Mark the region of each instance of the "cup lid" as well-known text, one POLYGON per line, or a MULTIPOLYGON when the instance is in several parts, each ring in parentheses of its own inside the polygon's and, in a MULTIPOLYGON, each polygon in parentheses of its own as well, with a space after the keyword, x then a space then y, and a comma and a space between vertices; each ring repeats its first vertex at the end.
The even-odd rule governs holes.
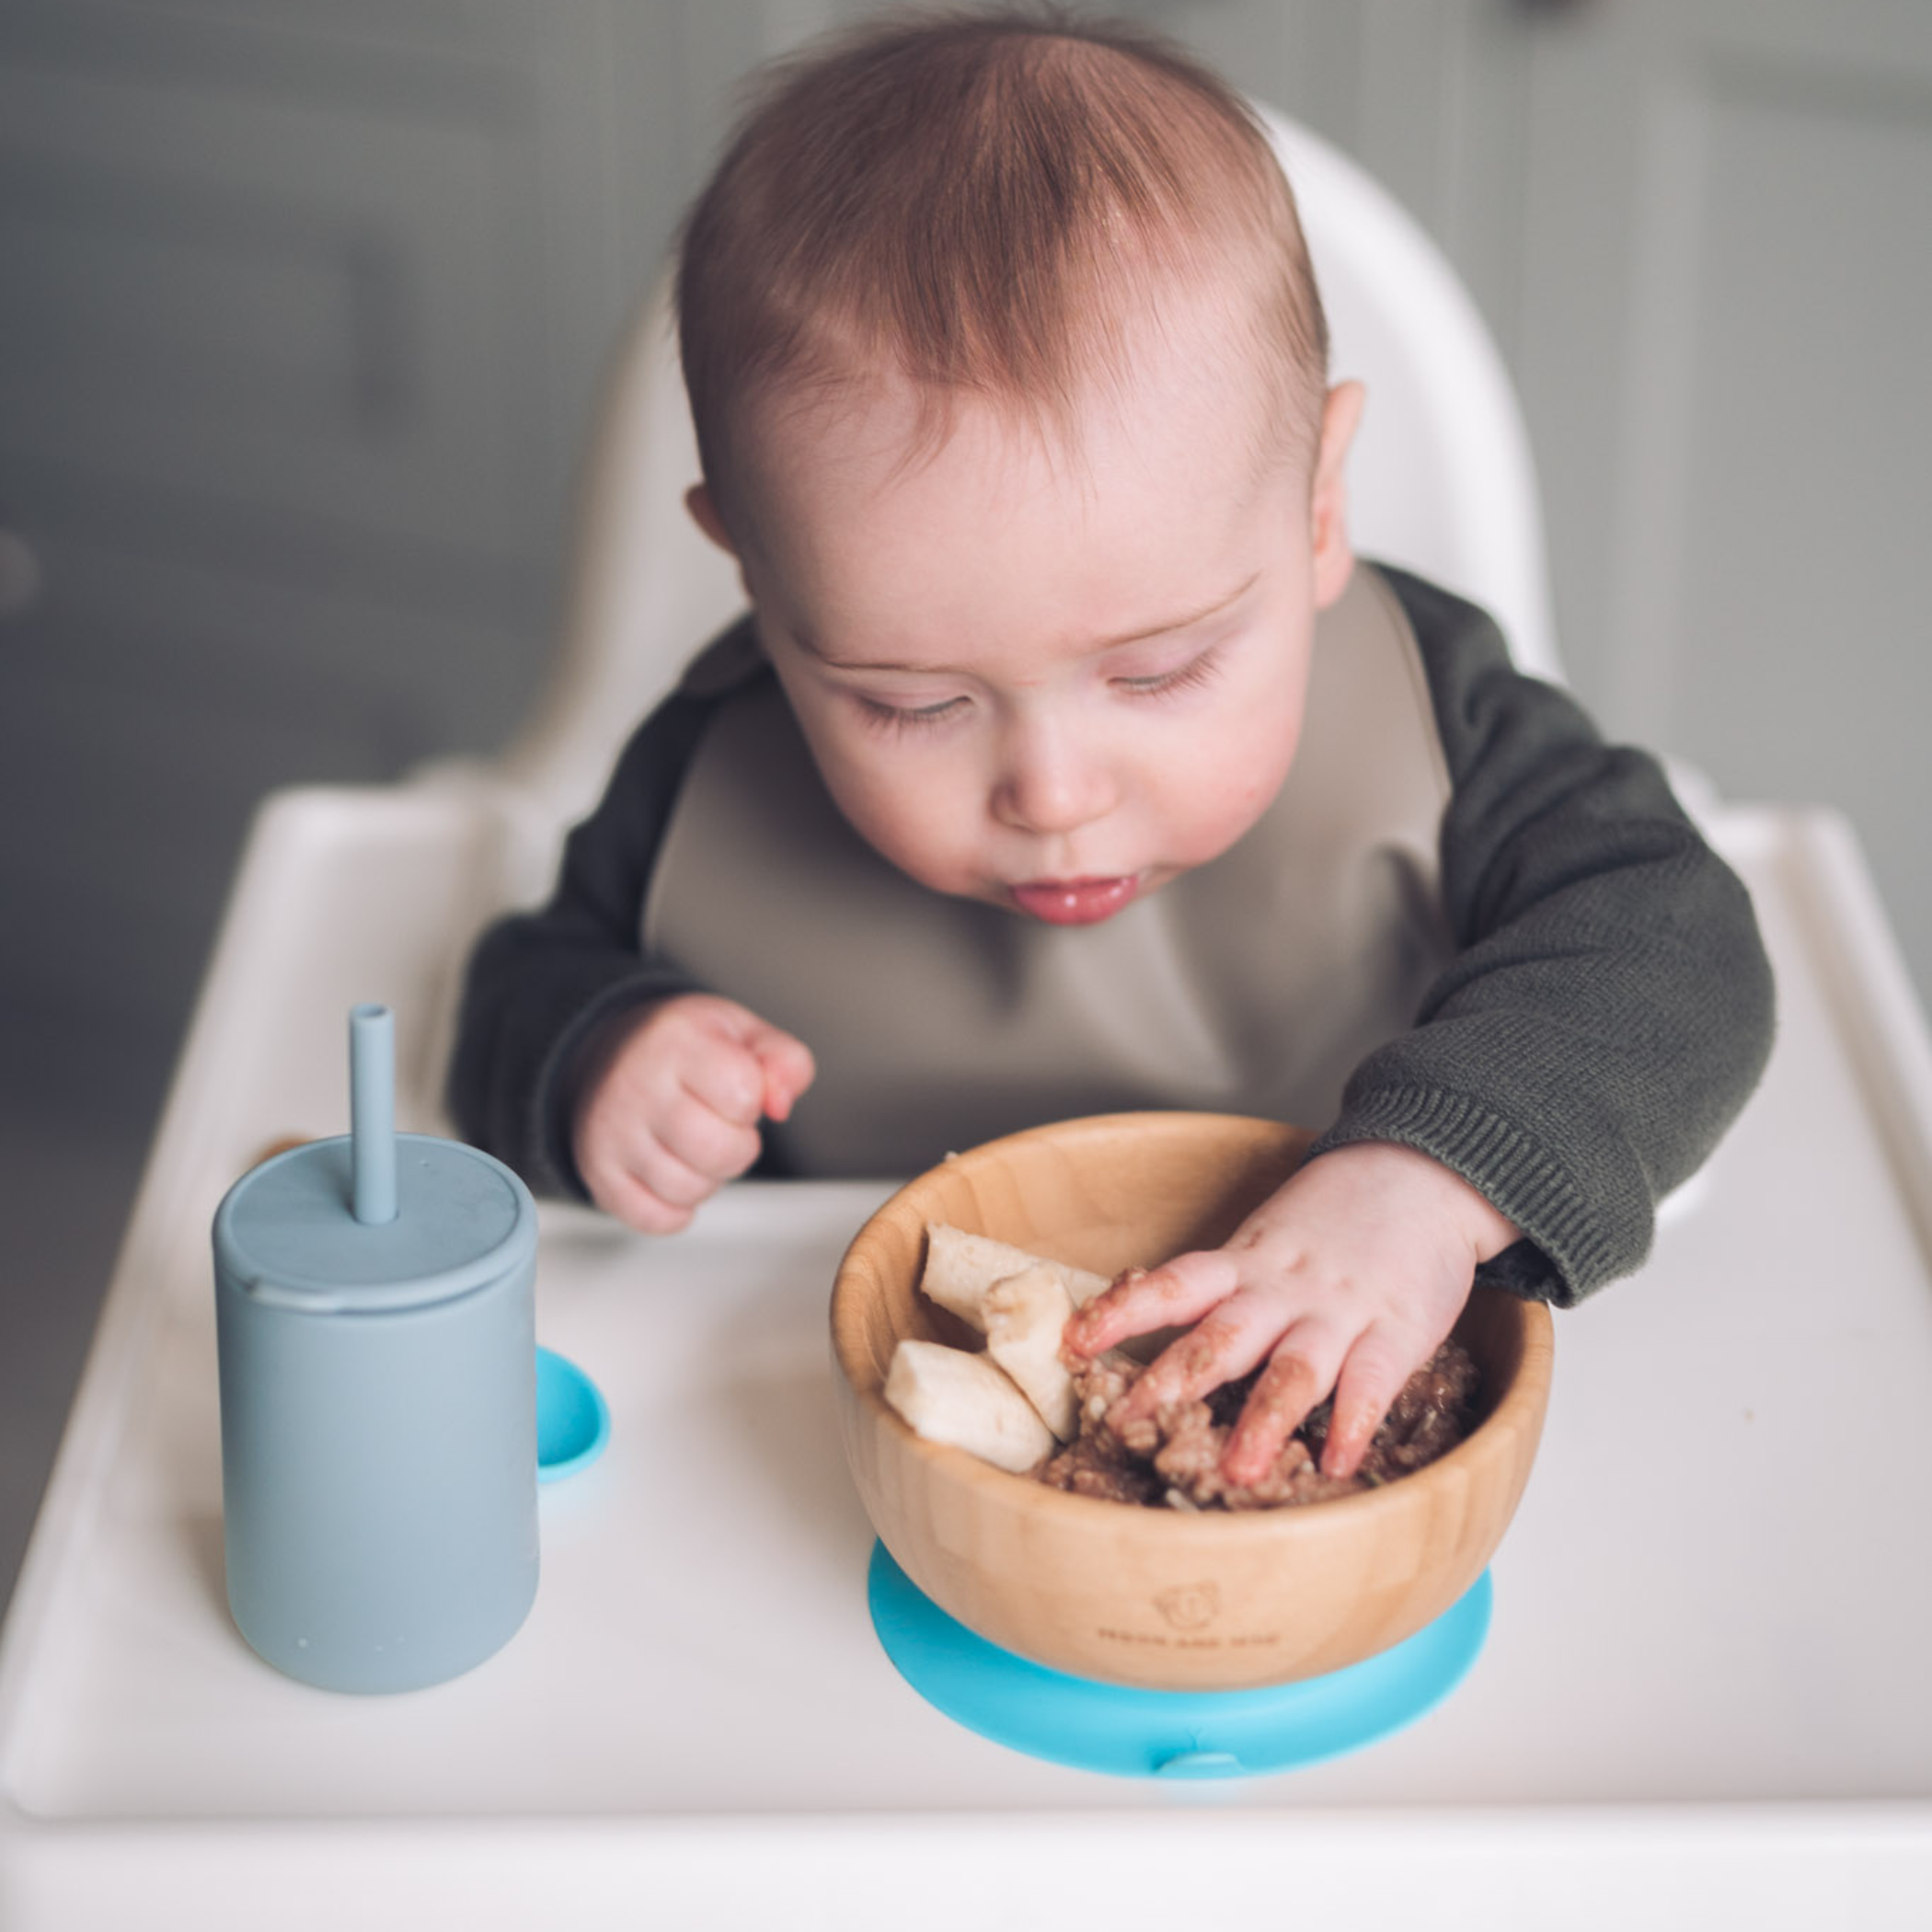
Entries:
POLYGON ((241 1177, 228 1191, 215 1215, 213 1236, 218 1262, 242 1290, 259 1301, 310 1313, 381 1313, 448 1300, 487 1285, 534 1253, 536 1236, 535 1207, 523 1183, 507 1167, 475 1148, 432 1135, 397 1134, 396 1218, 377 1225, 354 1218, 351 1144, 348 1135, 313 1142, 278 1155, 241 1177))

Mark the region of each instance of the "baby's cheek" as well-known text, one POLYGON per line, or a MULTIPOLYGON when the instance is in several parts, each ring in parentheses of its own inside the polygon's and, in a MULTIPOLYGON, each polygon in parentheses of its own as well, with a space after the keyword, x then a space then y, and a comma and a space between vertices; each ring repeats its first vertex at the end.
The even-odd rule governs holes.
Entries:
POLYGON ((976 822, 969 811, 950 808, 937 785, 880 783, 877 777, 862 780, 854 776, 845 782, 830 784, 835 801, 859 835, 891 863, 929 889, 950 893, 968 891, 977 875, 965 829, 976 822))
POLYGON ((1286 762, 1278 759, 1201 773, 1196 783, 1181 791, 1174 801, 1179 862, 1191 866, 1205 864, 1227 850, 1256 824, 1274 799, 1286 775, 1286 762))

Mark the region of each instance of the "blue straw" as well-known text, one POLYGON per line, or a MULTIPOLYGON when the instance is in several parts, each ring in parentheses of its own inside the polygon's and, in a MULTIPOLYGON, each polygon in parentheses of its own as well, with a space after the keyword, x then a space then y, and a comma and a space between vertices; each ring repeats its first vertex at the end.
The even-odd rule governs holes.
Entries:
POLYGON ((364 1225, 384 1225, 395 1220, 397 1213, 397 1166, 394 1128, 394 1022, 390 1009, 379 1004, 362 1004, 351 1008, 350 1030, 352 1181, 354 1219, 364 1225))

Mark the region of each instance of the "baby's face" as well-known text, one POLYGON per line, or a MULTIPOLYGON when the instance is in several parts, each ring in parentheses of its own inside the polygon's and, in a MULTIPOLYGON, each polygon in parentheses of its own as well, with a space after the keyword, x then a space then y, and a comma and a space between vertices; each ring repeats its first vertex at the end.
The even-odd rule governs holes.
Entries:
MULTIPOLYGON (((885 857, 925 886, 1059 924, 1092 924, 1230 847, 1264 812, 1288 772, 1301 727, 1316 611, 1340 595, 1350 570, 1340 469, 1361 400, 1352 385, 1328 397, 1321 456, 1256 474, 1249 454, 1254 385, 1210 377, 1198 356, 1148 352, 1127 410, 1087 409, 1076 454, 1013 427, 984 404, 961 402, 947 441, 927 462, 903 462, 916 414, 910 392, 884 387, 867 404, 803 411, 765 425, 757 438, 749 493, 754 524, 735 544, 764 640, 830 791, 850 822, 885 857)), ((693 513, 723 541, 709 499, 697 491, 693 513)))

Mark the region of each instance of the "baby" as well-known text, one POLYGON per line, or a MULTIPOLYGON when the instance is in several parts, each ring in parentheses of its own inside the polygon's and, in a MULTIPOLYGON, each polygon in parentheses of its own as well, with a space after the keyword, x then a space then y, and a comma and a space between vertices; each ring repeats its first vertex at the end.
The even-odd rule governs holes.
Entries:
POLYGON ((1656 1199, 1699 1166, 1757 1080, 1771 1035, 1772 984, 1746 893, 1690 826, 1649 756, 1606 745, 1566 695, 1516 674, 1489 618, 1442 590, 1351 553, 1344 464, 1364 396, 1327 380, 1324 317, 1286 183, 1239 98, 1175 48, 1140 30, 1032 13, 875 23, 778 70, 693 210, 681 242, 680 339, 703 466, 690 513, 738 562, 750 607, 636 733, 597 811, 571 834, 554 899, 490 930, 473 961, 450 1095, 461 1130, 547 1189, 582 1193, 640 1230, 674 1232, 722 1182, 747 1170, 823 1175, 909 1173, 986 1135, 1080 1112, 1170 1106, 1263 1114, 1322 1129, 1310 1159, 1219 1248, 1187 1254, 1098 1296, 1069 1326, 1068 1346, 1088 1355, 1156 1328, 1193 1323, 1126 1398, 1136 1415, 1263 1368, 1224 1455, 1229 1481, 1256 1480, 1313 1406, 1333 1392, 1322 1470, 1351 1475, 1394 1395, 1449 1332, 1478 1276, 1566 1305, 1642 1259, 1656 1199))

